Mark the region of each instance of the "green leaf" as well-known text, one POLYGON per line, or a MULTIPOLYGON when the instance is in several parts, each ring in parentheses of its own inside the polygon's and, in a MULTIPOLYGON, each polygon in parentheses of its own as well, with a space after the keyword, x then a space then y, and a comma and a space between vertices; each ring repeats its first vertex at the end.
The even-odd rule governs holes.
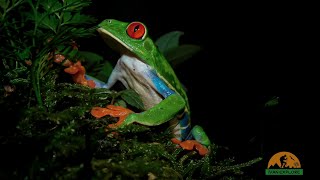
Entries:
POLYGON ((127 102, 129 104, 141 110, 145 109, 144 108, 144 106, 141 98, 135 91, 131 89, 126 89, 128 90, 124 90, 120 92, 120 94, 121 98, 127 102))
POLYGON ((101 67, 100 69, 99 67, 100 70, 97 74, 96 76, 97 78, 102 80, 103 81, 107 81, 108 77, 109 77, 113 70, 113 68, 112 64, 108 61, 106 61, 101 67))
POLYGON ((50 15, 52 16, 44 16, 44 17, 40 24, 39 23, 40 27, 44 28, 49 29, 56 33, 57 28, 59 24, 59 21, 56 16, 50 15))
POLYGON ((47 13, 51 13, 57 11, 63 6, 61 2, 57 1, 46 0, 44 1, 40 1, 40 4, 47 13))
POLYGON ((173 31, 168 33, 167 33, 158 38, 155 42, 155 43, 158 47, 160 52, 164 53, 165 52, 169 50, 178 46, 179 44, 179 42, 180 36, 184 34, 183 32, 179 31, 173 31))
POLYGON ((83 8, 90 5, 91 3, 91 1, 89 0, 80 0, 82 1, 76 0, 65 0, 66 8, 66 10, 71 11, 79 11, 83 8))
POLYGON ((25 48, 21 53, 20 51, 16 52, 16 55, 21 59, 19 60, 24 60, 30 58, 31 52, 31 47, 29 47, 25 48))
POLYGON ((72 14, 69 12, 65 12, 63 15, 63 22, 67 22, 71 20, 72 18, 72 14))
POLYGON ((28 70, 25 66, 21 66, 21 67, 14 69, 13 71, 18 74, 26 74, 27 70, 28 70))
POLYGON ((85 51, 79 51, 79 55, 83 58, 86 63, 86 68, 88 68, 89 69, 103 61, 103 57, 98 54, 94 53, 95 52, 85 51))
POLYGON ((17 78, 10 81, 10 83, 14 85, 25 85, 29 83, 29 80, 22 78, 17 78))
POLYGON ((4 10, 8 8, 10 1, 2 0, 0 0, 0 7, 4 10))
POLYGON ((192 45, 186 44, 187 45, 182 45, 169 50, 164 53, 164 55, 169 62, 172 66, 175 66, 183 62, 188 59, 201 50, 201 47, 196 45, 192 45))
POLYGON ((72 17, 73 18, 69 17, 72 16, 67 14, 67 16, 63 24, 61 25, 73 24, 71 25, 85 24, 89 24, 95 22, 96 20, 95 18, 87 15, 83 15, 78 12, 79 13, 75 13, 72 17))
POLYGON ((123 100, 121 99, 117 101, 113 104, 117 106, 121 106, 125 108, 127 107, 127 106, 126 102, 123 100))
POLYGON ((106 82, 108 78, 113 70, 113 67, 110 61, 105 61, 104 63, 100 63, 104 61, 103 57, 98 54, 92 52, 86 51, 80 51, 79 53, 82 58, 84 58, 85 66, 88 74, 104 82, 106 82))
POLYGON ((275 96, 273 96, 270 100, 265 103, 265 107, 270 107, 278 105, 279 101, 279 97, 275 96))

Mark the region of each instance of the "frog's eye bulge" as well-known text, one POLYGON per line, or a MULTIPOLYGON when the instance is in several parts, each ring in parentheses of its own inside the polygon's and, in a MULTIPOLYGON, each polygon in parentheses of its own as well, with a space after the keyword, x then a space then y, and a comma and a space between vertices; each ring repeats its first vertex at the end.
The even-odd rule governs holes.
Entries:
POLYGON ((145 25, 139 22, 134 22, 130 23, 127 27, 127 33, 131 38, 136 39, 143 39, 145 37, 146 33, 146 29, 145 25))

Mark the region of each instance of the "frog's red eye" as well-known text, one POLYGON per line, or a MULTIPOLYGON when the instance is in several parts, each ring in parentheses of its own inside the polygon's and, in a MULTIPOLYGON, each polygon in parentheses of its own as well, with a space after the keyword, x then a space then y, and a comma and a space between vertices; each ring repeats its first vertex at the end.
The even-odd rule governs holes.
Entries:
POLYGON ((127 33, 131 38, 136 39, 142 39, 144 36, 146 32, 146 28, 145 27, 142 23, 138 22, 133 22, 129 24, 127 28, 127 33))

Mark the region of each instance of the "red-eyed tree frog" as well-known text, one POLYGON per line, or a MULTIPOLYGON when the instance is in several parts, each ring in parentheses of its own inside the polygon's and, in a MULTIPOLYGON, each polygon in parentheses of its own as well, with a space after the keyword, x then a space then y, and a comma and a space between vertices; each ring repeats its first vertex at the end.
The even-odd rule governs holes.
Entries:
POLYGON ((88 81, 95 81, 95 88, 105 88, 110 89, 119 80, 126 88, 130 88, 134 90, 141 96, 145 109, 142 113, 136 113, 121 106, 108 105, 106 108, 102 107, 95 107, 91 110, 91 114, 98 118, 108 115, 115 117, 120 117, 117 123, 109 125, 110 128, 118 128, 133 123, 137 123, 148 126, 156 126, 168 122, 173 133, 172 142, 178 144, 184 149, 191 150, 196 149, 200 155, 205 155, 209 153, 208 148, 210 141, 203 129, 198 125, 191 128, 189 107, 187 95, 171 66, 148 35, 147 27, 142 22, 133 22, 129 23, 111 19, 107 19, 100 23, 97 30, 107 44, 112 48, 119 52, 121 56, 110 76, 106 84, 87 75, 85 76, 88 81))

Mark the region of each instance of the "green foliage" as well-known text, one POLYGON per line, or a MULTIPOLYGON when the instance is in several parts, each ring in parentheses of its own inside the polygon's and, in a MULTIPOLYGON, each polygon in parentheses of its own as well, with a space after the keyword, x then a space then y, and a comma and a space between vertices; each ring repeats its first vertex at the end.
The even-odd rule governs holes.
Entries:
POLYGON ((138 94, 133 90, 131 89, 127 89, 129 90, 125 90, 121 92, 120 93, 121 98, 125 100, 127 103, 136 108, 142 110, 144 109, 144 106, 142 100, 138 94))
POLYGON ((185 44, 186 45, 181 45, 172 49, 170 49, 165 52, 164 53, 165 56, 173 67, 174 67, 180 64, 186 60, 189 59, 195 54, 201 50, 202 49, 198 46, 197 45, 185 44))
POLYGON ((275 106, 279 104, 279 97, 275 96, 272 97, 272 98, 265 103, 265 107, 271 107, 275 106))
POLYGON ((88 74, 104 82, 106 82, 111 73, 113 69, 113 67, 110 61, 105 61, 103 57, 93 52, 85 51, 80 51, 80 53, 83 58, 83 60, 86 64, 85 63, 88 74))
POLYGON ((179 41, 181 37, 184 33, 180 31, 173 31, 163 35, 156 40, 155 43, 158 47, 160 52, 162 52, 171 65, 174 67, 178 65, 186 60, 191 58, 194 54, 198 53, 201 49, 201 47, 197 45, 187 44, 180 45, 179 41))
MULTIPOLYGON (((92 107, 104 107, 109 104, 116 104, 136 109, 137 112, 143 110, 143 104, 140 97, 133 90, 114 91, 103 89, 94 89, 73 83, 72 78, 63 71, 63 65, 52 63, 54 54, 62 54, 71 61, 80 60, 86 64, 89 74, 96 74, 100 80, 106 80, 113 67, 99 55, 93 52, 81 51, 73 47, 75 40, 92 35, 92 28, 87 26, 94 22, 94 18, 81 13, 84 7, 91 5, 89 0, 40 0, 36 1, 28 0, 0 0, 0 56, 1 60, 0 71, 1 92, 0 101, 0 111, 1 115, 0 138, 1 150, 6 151, 0 154, 0 179, 148 179, 198 179, 236 177, 242 173, 242 169, 255 163, 261 159, 240 163, 228 157, 222 160, 223 148, 212 144, 210 156, 201 157, 194 151, 185 151, 170 142, 171 134, 166 125, 154 127, 146 127, 141 125, 133 124, 117 130, 107 128, 109 124, 115 123, 117 119, 107 116, 96 120, 90 113, 92 107)), ((190 45, 179 45, 178 41, 182 33, 176 32, 168 35, 158 42, 161 48, 173 62, 178 62, 177 58, 186 59, 196 52, 196 46, 190 45), (191 51, 185 54, 181 51, 191 51)))
POLYGON ((163 53, 170 49, 175 48, 179 46, 179 40, 180 38, 184 33, 180 31, 174 31, 167 33, 158 38, 155 42, 155 43, 158 47, 160 51, 161 52, 163 53))
MULTIPOLYGON (((13 73, 14 69, 25 68, 31 68, 31 75, 22 77, 18 76, 16 82, 32 83, 37 99, 38 104, 42 107, 42 99, 40 91, 40 81, 49 70, 50 64, 52 61, 52 53, 62 52, 67 57, 74 59, 77 52, 70 50, 70 45, 72 41, 82 37, 87 37, 91 35, 93 31, 89 28, 85 28, 85 25, 95 22, 95 18, 80 13, 82 9, 90 4, 90 0, 67 0, 63 1, 49 0, 42 0, 38 1, 28 0, 15 0, 9 1, 2 0, 0 3, 1 8, 0 13, 1 36, 0 41, 1 47, 0 58, 4 64, 0 69, 6 73, 13 73)), ((6 78, 1 81, 9 81, 6 78)))

